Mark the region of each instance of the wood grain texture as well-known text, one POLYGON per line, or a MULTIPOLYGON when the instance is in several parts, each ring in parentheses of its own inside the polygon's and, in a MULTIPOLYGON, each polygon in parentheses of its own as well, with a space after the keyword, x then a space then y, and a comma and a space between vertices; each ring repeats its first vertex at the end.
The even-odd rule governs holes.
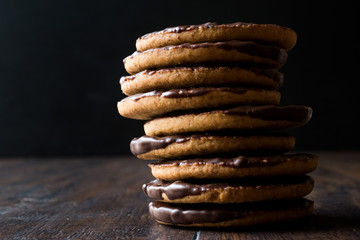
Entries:
POLYGON ((153 178, 146 162, 129 156, 123 157, 56 159, 0 159, 0 239, 360 239, 360 152, 323 152, 317 153, 320 157, 319 167, 314 173, 310 174, 315 180, 315 188, 308 198, 315 201, 315 211, 312 217, 305 220, 290 223, 268 226, 219 230, 215 229, 191 229, 171 227, 159 225, 149 217, 147 206, 148 201, 141 190, 141 185, 153 178))

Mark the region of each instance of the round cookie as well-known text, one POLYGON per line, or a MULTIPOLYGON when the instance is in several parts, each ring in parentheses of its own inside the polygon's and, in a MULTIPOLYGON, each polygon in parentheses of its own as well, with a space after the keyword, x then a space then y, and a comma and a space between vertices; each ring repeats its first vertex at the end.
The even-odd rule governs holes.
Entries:
POLYGON ((149 136, 161 136, 183 134, 197 132, 209 132, 223 130, 229 130, 233 129, 249 131, 254 130, 284 130, 299 127, 307 123, 310 119, 312 115, 312 110, 310 107, 293 105, 285 106, 278 106, 269 105, 265 106, 241 106, 225 110, 216 110, 212 111, 174 116, 156 118, 144 124, 145 134, 149 136))
POLYGON ((163 92, 154 91, 142 94, 138 94, 125 98, 118 103, 118 111, 122 116, 135 119, 146 120, 172 112, 205 108, 210 108, 228 106, 253 104, 251 105, 259 105, 278 104, 280 101, 280 94, 278 91, 261 89, 236 87, 223 87, 219 88, 211 87, 198 87, 200 88, 182 89, 175 89, 163 92))
POLYGON ((262 43, 266 43, 272 45, 276 45, 287 50, 291 49, 295 46, 297 38, 297 34, 290 28, 269 24, 260 24, 236 22, 237 23, 227 24, 208 23, 197 25, 190 25, 167 28, 161 31, 153 32, 145 35, 137 39, 136 44, 137 51, 144 51, 151 48, 156 48, 171 45, 176 45, 185 43, 216 42, 221 41, 238 40, 247 41, 249 40, 262 43))
POLYGON ((312 154, 300 153, 295 154, 290 154, 266 156, 240 156, 232 158, 200 158, 180 160, 167 160, 149 164, 152 174, 156 178, 170 181, 174 181, 180 179, 211 179, 257 177, 265 177, 285 175, 303 175, 311 172, 315 170, 318 164, 318 157, 312 154))
POLYGON ((313 201, 305 199, 294 199, 296 200, 275 201, 234 204, 174 204, 156 201, 149 204, 149 213, 156 221, 162 224, 191 227, 222 227, 249 226, 263 224, 269 224, 277 222, 282 222, 299 219, 309 216, 313 211, 313 201))
POLYGON ((142 186, 143 191, 149 198, 165 202, 194 204, 195 203, 233 203, 254 202, 280 200, 300 198, 307 195, 313 190, 314 182, 312 178, 307 176, 297 176, 295 177, 272 178, 240 179, 233 179, 226 181, 211 179, 206 181, 197 179, 184 181, 179 180, 172 182, 156 179, 142 186))
POLYGON ((220 42, 212 43, 208 42, 193 44, 185 43, 180 45, 168 46, 160 48, 149 49, 143 52, 135 52, 124 59, 124 65, 127 72, 133 74, 140 72, 147 69, 157 69, 186 65, 223 64, 249 64, 263 66, 278 69, 287 61, 287 54, 285 50, 274 46, 263 45, 248 41, 229 41, 227 42, 220 42))
POLYGON ((163 90, 185 88, 211 86, 234 86, 238 85, 271 89, 278 89, 283 83, 283 74, 276 70, 269 68, 268 69, 254 68, 224 67, 226 66, 214 67, 196 66, 198 67, 178 67, 155 70, 145 70, 134 75, 121 77, 120 82, 122 91, 127 95, 132 95, 147 92, 154 90, 160 91, 163 90))
POLYGON ((293 149, 295 144, 295 137, 283 134, 272 135, 254 135, 232 136, 210 135, 171 136, 161 137, 157 137, 141 136, 143 137, 133 139, 130 144, 131 152, 140 159, 149 160, 174 159, 188 156, 232 154, 241 153, 254 153, 258 154, 263 153, 280 153, 289 151, 293 149))

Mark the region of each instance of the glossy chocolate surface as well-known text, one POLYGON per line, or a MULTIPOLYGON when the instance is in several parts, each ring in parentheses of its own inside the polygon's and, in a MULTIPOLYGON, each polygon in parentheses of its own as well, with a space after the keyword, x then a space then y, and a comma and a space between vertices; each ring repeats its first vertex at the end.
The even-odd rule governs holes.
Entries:
POLYGON ((255 215, 260 214, 265 211, 279 212, 301 209, 307 210, 313 207, 313 201, 305 199, 294 199, 296 200, 274 201, 255 203, 227 204, 173 204, 155 201, 149 204, 149 211, 151 216, 160 221, 171 224, 182 224, 186 225, 200 223, 216 223, 236 219, 240 219, 249 215, 255 215))
POLYGON ((313 184, 314 182, 312 178, 308 176, 294 176, 290 177, 285 177, 257 178, 229 179, 224 180, 222 179, 201 180, 197 179, 191 180, 186 180, 168 181, 156 179, 143 185, 142 188, 145 194, 150 198, 159 200, 163 199, 162 194, 164 193, 170 200, 179 199, 189 196, 198 195, 205 192, 217 190, 224 191, 229 188, 238 190, 251 189, 255 189, 260 192, 262 187, 276 186, 285 186, 309 183, 313 184))

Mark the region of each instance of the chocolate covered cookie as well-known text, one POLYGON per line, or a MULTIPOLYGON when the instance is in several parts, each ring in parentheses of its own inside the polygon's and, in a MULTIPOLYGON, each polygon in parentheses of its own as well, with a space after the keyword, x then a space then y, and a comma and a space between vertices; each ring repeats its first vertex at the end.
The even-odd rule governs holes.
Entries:
POLYGON ((313 211, 313 201, 305 199, 296 199, 294 200, 257 202, 253 203, 229 204, 174 204, 156 201, 149 204, 149 213, 156 221, 162 224, 171 225, 191 227, 218 227, 249 226, 263 224, 269 224, 277 222, 289 221, 303 218, 309 216, 313 211))
POLYGON ((135 119, 147 120, 151 118, 173 112, 198 109, 252 104, 253 105, 267 105, 278 104, 280 100, 280 94, 278 91, 261 89, 237 87, 198 87, 200 88, 182 89, 175 89, 163 92, 155 91, 142 94, 138 94, 125 98, 118 103, 118 111, 122 116, 135 119))
POLYGON ((277 89, 283 84, 283 74, 274 69, 268 68, 250 68, 230 67, 220 66, 212 67, 198 66, 196 67, 178 67, 155 70, 145 70, 134 75, 121 77, 120 82, 122 91, 127 95, 132 95, 140 93, 149 92, 154 90, 161 91, 172 89, 177 89, 195 87, 224 86, 240 86, 270 89, 277 89))
POLYGON ((266 153, 282 153, 292 150, 295 144, 295 138, 291 136, 283 134, 259 135, 246 135, 234 136, 212 135, 205 134, 203 135, 177 136, 156 137, 142 136, 143 137, 133 139, 130 144, 131 152, 137 157, 141 159, 148 160, 173 159, 189 156, 232 154, 240 153, 244 154, 249 153, 255 154, 266 153))
POLYGON ((296 45, 297 35, 292 29, 271 24, 259 24, 238 22, 229 24, 225 24, 209 23, 211 22, 198 25, 190 25, 167 28, 163 30, 147 34, 137 39, 136 44, 137 51, 144 51, 151 48, 157 48, 170 45, 176 45, 184 43, 218 42, 221 41, 237 40, 246 41, 253 41, 263 43, 270 45, 275 45, 288 50, 292 49, 296 45))
POLYGON ((143 190, 146 195, 152 199, 166 202, 177 203, 231 203, 254 202, 300 198, 308 194, 312 191, 314 183, 313 178, 306 176, 297 176, 294 177, 260 178, 225 179, 227 180, 212 179, 202 180, 195 179, 191 180, 177 180, 171 182, 157 179, 143 185, 143 190))
POLYGON ((312 115, 312 109, 308 107, 304 106, 288 105, 290 106, 276 106, 268 105, 266 106, 241 106, 225 110, 215 110, 196 113, 156 118, 147 122, 144 126, 145 133, 149 136, 158 136, 173 135, 197 132, 210 132, 224 130, 265 131, 284 130, 299 127, 307 123, 310 119, 312 115))
POLYGON ((152 174, 156 178, 170 181, 174 181, 180 179, 208 179, 235 178, 258 177, 280 176, 283 175, 294 176, 307 174, 315 170, 318 164, 318 158, 316 155, 304 153, 299 153, 295 154, 274 155, 266 156, 245 156, 229 157, 207 158, 198 158, 179 160, 165 160, 149 164, 152 174))
POLYGON ((147 69, 158 69, 179 66, 207 65, 205 64, 216 65, 241 64, 246 65, 268 67, 278 69, 287 61, 287 54, 285 50, 275 46, 263 45, 250 41, 234 41, 212 43, 208 42, 194 44, 186 43, 180 45, 168 46, 160 48, 149 49, 143 52, 135 52, 124 59, 124 65, 127 72, 133 74, 140 72, 147 69))

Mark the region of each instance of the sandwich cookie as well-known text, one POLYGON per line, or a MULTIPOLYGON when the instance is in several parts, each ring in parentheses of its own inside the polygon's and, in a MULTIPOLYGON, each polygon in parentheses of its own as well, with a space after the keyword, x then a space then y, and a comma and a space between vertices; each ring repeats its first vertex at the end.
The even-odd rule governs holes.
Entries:
POLYGON ((149 136, 158 136, 173 135, 197 132, 210 132, 222 130, 242 130, 246 131, 259 130, 267 130, 265 131, 284 130, 299 127, 307 123, 311 118, 312 114, 312 110, 310 107, 293 105, 285 106, 280 106, 269 105, 265 106, 241 106, 225 110, 218 110, 174 116, 156 118, 145 123, 144 126, 145 134, 149 136))
POLYGON ((287 50, 291 49, 296 45, 297 35, 292 29, 271 24, 259 24, 238 22, 230 24, 219 24, 210 22, 198 25, 190 25, 167 28, 161 31, 153 32, 145 35, 137 39, 136 44, 137 51, 144 51, 151 48, 157 48, 170 45, 176 45, 184 43, 216 42, 221 41, 238 40, 247 41, 249 40, 278 46, 287 50))
POLYGON ((292 200, 258 202, 235 204, 174 204, 157 201, 149 203, 149 213, 156 221, 162 224, 191 227, 222 227, 249 226, 263 224, 269 224, 277 222, 281 222, 299 219, 309 216, 313 211, 313 201, 305 199, 296 199, 292 200))
POLYGON ((120 82, 122 91, 127 95, 132 95, 140 93, 149 92, 154 90, 161 91, 171 89, 211 86, 234 86, 238 85, 250 87, 273 89, 278 89, 283 83, 283 74, 276 70, 269 68, 265 69, 257 68, 251 68, 229 67, 222 66, 212 67, 198 66, 196 67, 178 67, 155 70, 145 70, 134 75, 121 77, 120 82))
POLYGON ((220 135, 211 135, 205 134, 203 135, 177 136, 156 137, 142 136, 143 137, 133 139, 130 144, 131 152, 140 159, 149 160, 175 159, 190 156, 201 156, 232 154, 270 154, 281 153, 289 151, 293 149, 295 145, 295 137, 283 134, 261 135, 224 136, 220 135))
POLYGON ((143 52, 135 52, 124 59, 124 65, 127 72, 133 74, 140 72, 147 69, 157 69, 178 66, 185 66, 204 65, 208 64, 213 65, 219 65, 238 64, 267 67, 278 69, 287 61, 287 53, 285 50, 275 46, 263 45, 250 41, 235 41, 219 42, 214 43, 208 42, 193 44, 187 43, 159 48, 150 49, 143 52))
POLYGON ((280 200, 300 198, 307 195, 312 191, 314 183, 313 179, 308 176, 299 176, 295 177, 269 178, 236 179, 224 180, 211 179, 206 181, 197 179, 184 181, 178 180, 171 182, 157 179, 143 185, 142 189, 149 198, 165 202, 176 203, 233 203, 254 202, 276 200, 280 200))
POLYGON ((167 113, 180 111, 207 108, 242 105, 267 105, 278 104, 280 101, 280 94, 278 91, 261 89, 236 87, 222 87, 218 88, 214 87, 198 87, 200 88, 182 89, 175 89, 163 92, 155 91, 142 94, 133 95, 123 99, 118 104, 118 110, 121 115, 128 118, 147 120, 163 115, 167 113))
POLYGON ((304 153, 299 153, 295 154, 290 154, 266 156, 241 156, 230 158, 221 157, 217 158, 201 158, 178 160, 166 160, 148 164, 155 179, 156 178, 170 181, 174 181, 180 179, 211 179, 234 178, 259 177, 264 177, 290 175, 303 175, 311 172, 315 170, 318 164, 318 158, 316 155, 304 153))

